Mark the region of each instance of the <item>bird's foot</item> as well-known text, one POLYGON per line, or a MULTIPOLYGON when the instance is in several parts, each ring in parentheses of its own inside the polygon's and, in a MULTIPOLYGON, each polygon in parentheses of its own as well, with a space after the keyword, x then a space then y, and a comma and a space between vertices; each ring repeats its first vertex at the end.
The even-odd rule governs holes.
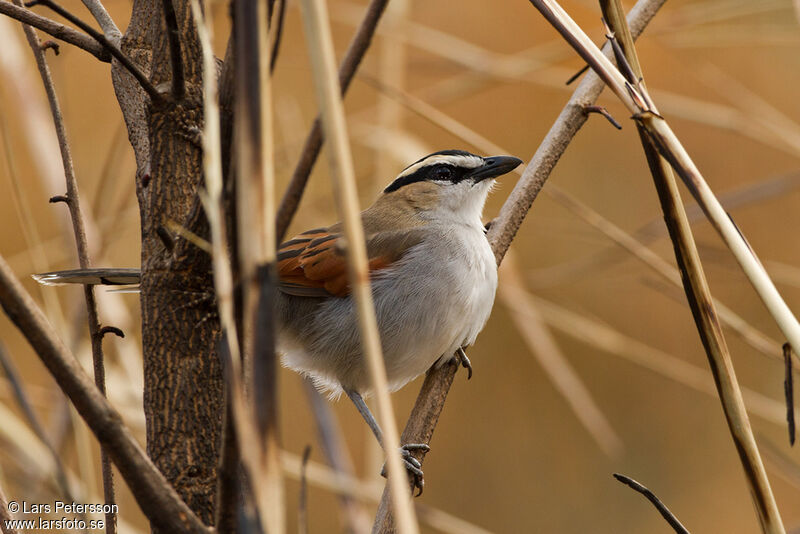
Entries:
MULTIPOLYGON (((430 446, 423 443, 409 443, 401 446, 399 450, 410 479, 413 485, 411 490, 418 490, 417 497, 422 494, 424 487, 424 474, 421 468, 421 462, 413 456, 412 451, 422 451, 426 452, 430 451, 430 446)), ((380 473, 383 477, 387 477, 387 471, 385 463, 380 473)))
POLYGON ((456 358, 462 367, 468 370, 468 380, 471 379, 473 372, 471 362, 467 356, 463 348, 459 347, 456 352, 456 358))

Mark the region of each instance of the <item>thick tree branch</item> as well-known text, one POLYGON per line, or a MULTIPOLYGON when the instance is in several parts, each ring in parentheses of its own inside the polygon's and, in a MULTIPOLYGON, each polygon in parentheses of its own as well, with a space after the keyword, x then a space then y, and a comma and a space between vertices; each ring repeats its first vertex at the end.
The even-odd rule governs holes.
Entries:
POLYGON ((8 316, 26 338, 62 390, 67 396, 110 456, 128 485, 143 512, 154 525, 169 532, 192 532, 208 534, 212 531, 205 526, 180 498, 144 452, 128 428, 124 425, 120 416, 82 369, 77 361, 57 336, 42 312, 16 278, 4 258, 0 257, 0 304, 8 316))
MULTIPOLYGON (((83 216, 81 212, 79 192, 65 126, 49 67, 46 61, 45 54, 35 30, 30 25, 23 25, 24 32, 34 55, 48 99, 60 149, 66 184, 66 203, 70 213, 80 266, 83 269, 89 269, 91 265, 83 216)), ((95 383, 102 394, 106 393, 104 360, 97 308, 93 286, 85 285, 84 290, 90 339, 92 350, 95 383)), ((104 447, 101 451, 102 474, 105 504, 110 505, 115 504, 112 469, 107 453, 104 447)), ((106 533, 111 534, 116 533, 116 514, 110 510, 106 515, 106 533)))
POLYGON ((57 22, 37 14, 30 10, 15 5, 5 0, 0 0, 0 14, 8 16, 23 23, 34 27, 60 40, 78 47, 90 53, 102 62, 111 62, 111 53, 93 38, 57 22))
MULTIPOLYGON (((323 137, 321 121, 319 115, 315 120, 307 137, 300 157, 280 204, 276 218, 276 234, 278 242, 282 240, 296 211, 311 172, 322 147, 323 137)), ((345 94, 360 63, 369 47, 379 21, 389 0, 372 0, 367 9, 365 16, 351 41, 345 56, 340 65, 338 73, 342 96, 345 94)))
MULTIPOLYGON (((522 176, 504 204, 498 216, 493 222, 487 235, 498 263, 501 262, 520 226, 551 172, 573 138, 588 118, 584 106, 593 104, 605 86, 595 73, 588 73, 577 88, 523 172, 522 176)), ((429 443, 443 408, 445 400, 459 365, 451 364, 429 370, 401 438, 402 443, 429 443)), ((628 20, 634 37, 638 37, 666 0, 640 0, 629 13, 628 20)), ((373 529, 374 533, 389 533, 394 527, 394 521, 389 505, 388 493, 384 491, 373 529)), ((417 457, 422 462, 424 452, 417 457)))

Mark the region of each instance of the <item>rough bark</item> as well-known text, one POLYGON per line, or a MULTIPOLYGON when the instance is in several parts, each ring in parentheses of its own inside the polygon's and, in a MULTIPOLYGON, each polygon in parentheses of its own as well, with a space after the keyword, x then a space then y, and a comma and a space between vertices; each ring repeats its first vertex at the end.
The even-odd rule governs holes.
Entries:
MULTIPOLYGON (((127 73, 114 64, 112 72, 114 85, 137 161, 137 191, 141 220, 141 302, 144 369, 144 408, 147 425, 147 453, 186 502, 206 524, 213 525, 216 491, 216 476, 224 401, 222 375, 216 351, 220 331, 214 307, 210 256, 170 232, 166 228, 170 221, 182 225, 203 236, 207 235, 207 225, 201 210, 196 209, 196 194, 202 183, 200 133, 202 129, 201 56, 189 2, 174 0, 186 85, 185 96, 178 101, 167 98, 163 104, 154 107, 127 73)), ((140 67, 150 72, 153 84, 168 96, 172 73, 169 46, 161 1, 135 0, 130 24, 123 38, 122 48, 140 67)))

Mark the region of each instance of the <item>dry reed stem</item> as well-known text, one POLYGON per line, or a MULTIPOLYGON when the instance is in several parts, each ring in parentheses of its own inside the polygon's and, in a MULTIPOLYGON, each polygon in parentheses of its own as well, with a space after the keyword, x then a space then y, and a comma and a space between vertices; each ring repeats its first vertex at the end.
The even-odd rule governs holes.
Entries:
POLYGON ((245 411, 234 410, 234 418, 240 431, 238 438, 241 454, 247 465, 248 486, 252 492, 263 531, 278 534, 285 531, 285 515, 283 489, 278 452, 277 367, 273 305, 276 280, 275 259, 273 139, 272 130, 272 103, 269 64, 268 10, 266 0, 257 0, 249 3, 241 2, 234 5, 236 76, 234 142, 236 153, 236 196, 238 273, 242 289, 241 327, 244 397, 238 399, 237 391, 233 390, 234 408, 241 402, 245 411), (241 425, 240 416, 253 420, 241 425))
POLYGON ((118 468, 144 513, 153 524, 168 531, 183 531, 207 533, 208 529, 182 500, 147 456, 131 433, 123 424, 119 414, 99 391, 55 333, 39 308, 14 276, 4 259, 0 255, 0 303, 9 317, 26 338, 58 384, 87 423, 118 468))
MULTIPOLYGON (((765 533, 779 534, 784 532, 779 512, 752 432, 742 396, 704 272, 678 189, 677 182, 667 159, 660 156, 641 124, 636 124, 659 197, 682 277, 683 283, 702 342, 706 351, 731 434, 744 468, 762 528, 765 533)), ((633 41, 623 15, 620 0, 600 0, 600 5, 613 33, 609 38, 617 39, 625 56, 618 58, 618 62, 627 62, 629 82, 644 87, 643 76, 633 41)), ((659 114, 654 104, 649 103, 649 108, 655 115, 659 114)))
POLYGON ((568 404, 577 418, 592 437, 602 451, 611 458, 619 457, 624 448, 623 443, 593 398, 588 389, 564 355, 550 331, 544 323, 545 319, 524 289, 519 267, 513 254, 509 251, 500 270, 498 295, 511 312, 510 317, 529 349, 545 372, 551 382, 568 404))
POLYGON ((392 499, 397 517, 398 531, 402 534, 418 533, 418 528, 409 490, 407 474, 401 462, 399 451, 400 442, 390 397, 370 287, 365 241, 361 219, 352 160, 345 122, 340 88, 336 74, 332 39, 326 5, 322 0, 302 0, 303 15, 314 75, 315 88, 322 116, 323 127, 329 142, 330 165, 334 183, 334 194, 347 242, 348 274, 353 298, 357 307, 363 352, 367 362, 377 404, 378 417, 383 433, 383 446, 387 462, 392 499))
MULTIPOLYGON (((581 82, 523 172, 523 176, 519 180, 487 232, 487 236, 499 265, 526 215, 555 165, 574 136, 587 119, 583 105, 593 103, 604 87, 596 75, 589 73, 581 82)), ((447 365, 428 371, 402 436, 403 442, 429 443, 432 436, 457 369, 457 365, 447 365)), ((638 36, 654 16, 665 0, 639 0, 628 15, 634 35, 638 36)), ((374 527, 375 533, 388 533, 393 527, 393 519, 388 506, 388 495, 384 492, 374 527)), ((423 456, 417 454, 418 461, 423 456)))
POLYGON ((682 179, 702 208, 736 259, 774 320, 792 346, 800 346, 800 325, 774 285, 755 254, 718 201, 700 172, 668 124, 653 108, 652 100, 643 84, 639 84, 635 87, 626 81, 622 74, 592 42, 581 29, 554 0, 530 0, 534 5, 578 53, 597 73, 644 128, 661 155, 666 158, 682 179))
MULTIPOLYGON (((192 0, 192 7, 203 55, 204 113, 205 120, 203 162, 206 181, 206 195, 202 196, 211 231, 215 291, 227 349, 227 367, 229 414, 233 419, 232 424, 226 427, 226 433, 234 429, 243 466, 248 475, 255 507, 263 513, 257 513, 261 532, 267 532, 267 521, 271 519, 264 515, 270 506, 265 504, 265 489, 261 484, 262 449, 258 446, 259 440, 255 425, 255 414, 252 404, 245 399, 242 355, 234 315, 233 278, 226 239, 225 220, 222 209, 222 164, 221 157, 219 107, 217 98, 216 65, 211 46, 211 25, 209 19, 204 19, 198 0, 192 0)), ((226 521, 231 515, 236 517, 237 511, 217 509, 217 522, 226 521)), ((231 504, 224 499, 235 497, 221 490, 218 508, 231 504)), ((221 476, 234 476, 238 466, 233 465, 233 473, 221 473, 221 476)), ((282 521, 283 510, 279 510, 278 521, 282 521)), ((206 5, 205 13, 210 17, 211 12, 206 5)), ((226 448, 230 442, 227 437, 226 448)))
MULTIPOLYGON (((80 204, 80 197, 65 126, 60 106, 45 55, 35 31, 31 26, 23 24, 23 29, 36 61, 49 103, 59 145, 66 185, 66 202, 70 214, 80 267, 87 270, 91 266, 84 222, 80 204)), ((89 334, 92 352, 95 384, 102 394, 106 395, 104 357, 102 345, 103 337, 100 333, 100 327, 96 301, 93 287, 88 285, 83 287, 85 300, 89 334)), ((112 506, 115 502, 113 475, 107 451, 102 447, 101 455, 103 490, 105 503, 112 506)), ((106 515, 106 533, 112 534, 116 533, 116 514, 109 511, 106 515)), ((21 0, 14 1, 21 7, 21 0)))

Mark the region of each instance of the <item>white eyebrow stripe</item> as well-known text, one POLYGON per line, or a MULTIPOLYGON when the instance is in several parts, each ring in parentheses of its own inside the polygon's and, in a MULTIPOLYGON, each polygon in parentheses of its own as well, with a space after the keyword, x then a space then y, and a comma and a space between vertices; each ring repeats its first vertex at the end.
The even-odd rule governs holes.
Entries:
POLYGON ((397 179, 410 175, 425 167, 440 164, 448 164, 456 167, 473 169, 484 164, 484 159, 478 156, 454 155, 435 155, 427 158, 410 166, 401 172, 396 178, 397 179))

